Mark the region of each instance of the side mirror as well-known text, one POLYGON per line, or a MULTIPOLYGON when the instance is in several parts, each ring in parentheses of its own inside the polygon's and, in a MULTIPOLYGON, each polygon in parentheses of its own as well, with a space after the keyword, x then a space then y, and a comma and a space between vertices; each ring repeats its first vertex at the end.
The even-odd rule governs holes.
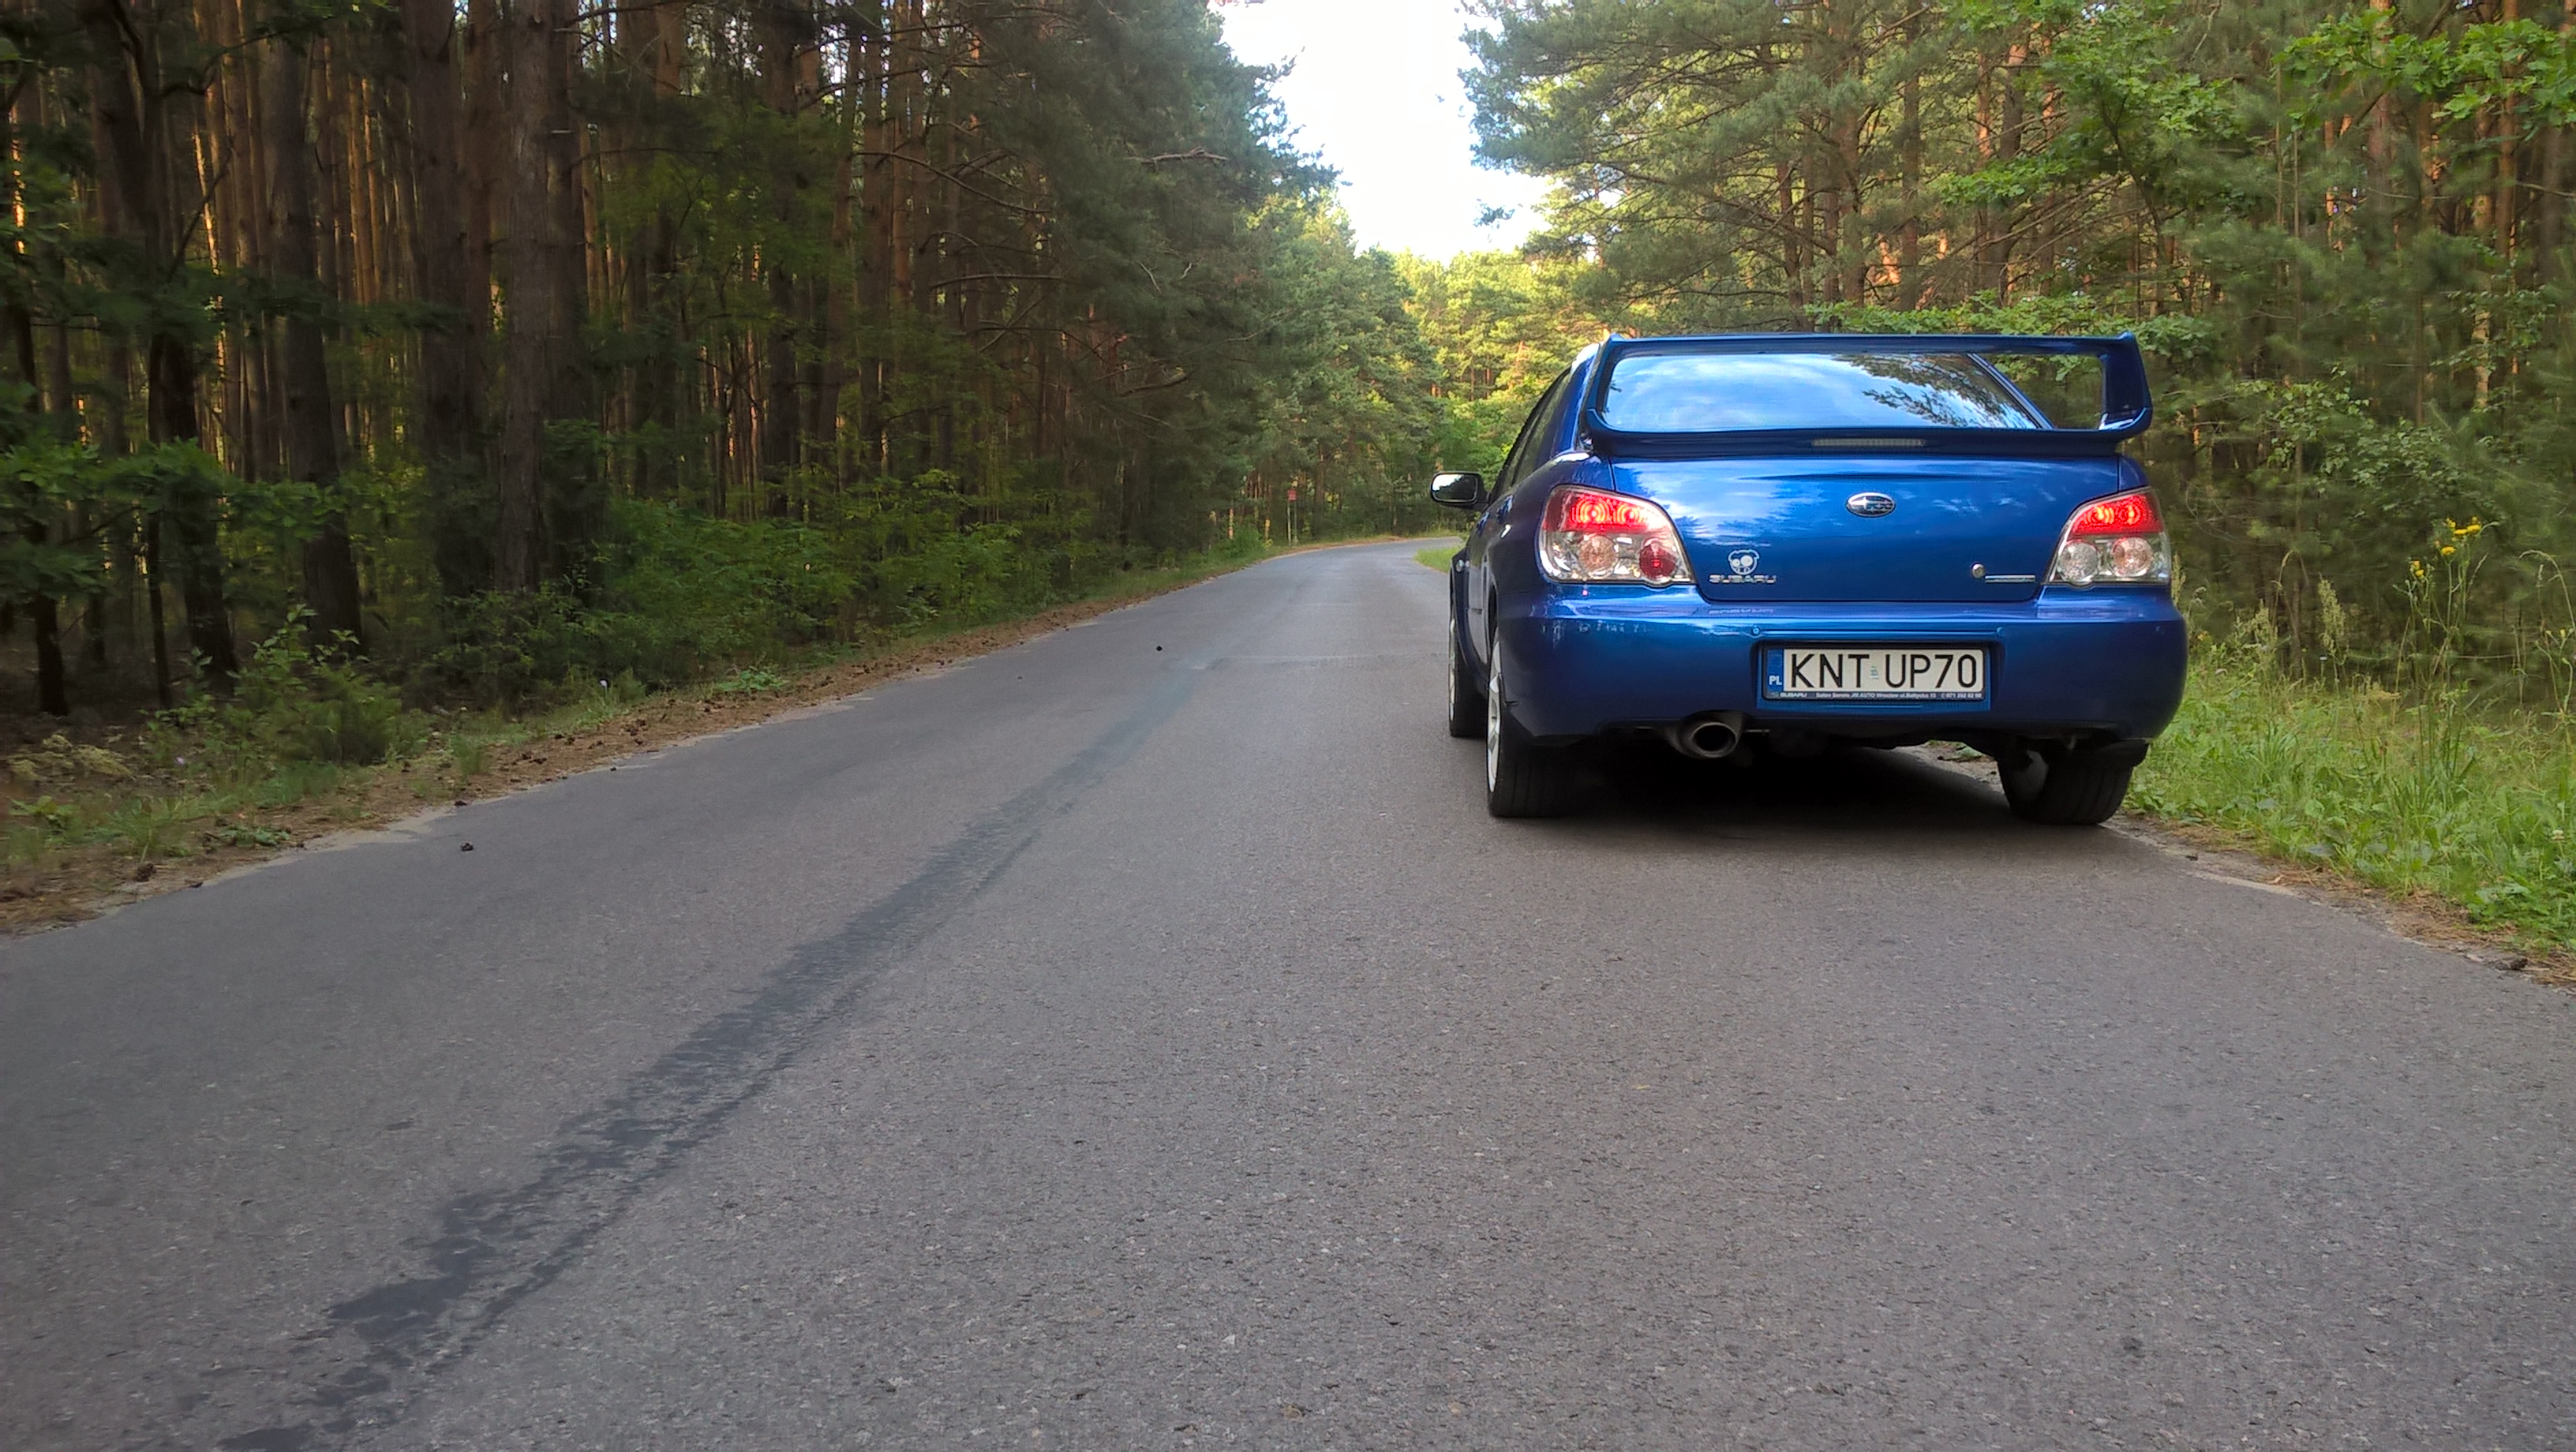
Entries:
POLYGON ((1470 509, 1477 507, 1484 499, 1484 480, 1480 474, 1471 472, 1438 473, 1431 482, 1430 495, 1436 503, 1453 508, 1470 509))

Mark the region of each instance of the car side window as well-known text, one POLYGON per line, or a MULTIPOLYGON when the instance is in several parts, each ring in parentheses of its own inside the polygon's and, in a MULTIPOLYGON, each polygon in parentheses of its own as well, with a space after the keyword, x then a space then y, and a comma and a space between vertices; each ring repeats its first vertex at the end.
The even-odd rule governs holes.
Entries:
POLYGON ((1553 454, 1541 453, 1561 416, 1562 405, 1569 393, 1568 374, 1561 374, 1527 416, 1501 471, 1495 489, 1496 494, 1507 492, 1544 458, 1553 454))
POLYGON ((1536 426, 1530 442, 1530 458, 1525 462, 1524 472, 1533 470, 1559 452, 1557 440, 1561 437, 1566 419, 1575 405, 1576 392, 1570 371, 1558 380, 1544 404, 1545 413, 1536 426))

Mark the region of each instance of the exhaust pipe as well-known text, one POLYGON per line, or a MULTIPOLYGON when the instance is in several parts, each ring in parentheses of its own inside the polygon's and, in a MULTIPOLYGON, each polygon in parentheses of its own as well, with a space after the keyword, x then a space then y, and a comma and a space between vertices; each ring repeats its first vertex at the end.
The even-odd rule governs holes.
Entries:
POLYGON ((1744 717, 1739 711, 1708 712, 1685 720, 1669 730, 1669 738, 1674 748, 1684 755, 1706 760, 1714 760, 1728 757, 1738 749, 1742 741, 1744 717))

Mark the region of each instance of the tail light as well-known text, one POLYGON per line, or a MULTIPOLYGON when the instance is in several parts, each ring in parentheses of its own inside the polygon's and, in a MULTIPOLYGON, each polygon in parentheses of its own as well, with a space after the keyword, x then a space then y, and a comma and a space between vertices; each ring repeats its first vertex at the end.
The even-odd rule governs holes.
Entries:
POLYGON ((1547 499, 1537 551, 1544 572, 1553 580, 1580 583, 1640 583, 1659 588, 1689 577, 1689 565, 1677 533, 1665 511, 1650 501, 1580 486, 1558 486, 1547 499))
POLYGON ((2142 490, 2090 502, 2079 508, 2065 527, 2050 573, 2050 583, 2074 585, 2169 582, 2171 578, 2171 547, 2152 492, 2142 490))

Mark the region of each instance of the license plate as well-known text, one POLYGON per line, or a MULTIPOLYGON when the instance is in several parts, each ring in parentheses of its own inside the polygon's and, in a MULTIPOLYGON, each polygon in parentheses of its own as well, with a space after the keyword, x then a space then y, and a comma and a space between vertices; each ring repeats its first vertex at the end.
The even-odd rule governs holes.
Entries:
POLYGON ((1930 647, 1775 647, 1765 652, 1764 695, 1771 699, 1983 701, 1988 694, 1987 652, 1980 648, 1930 647))

